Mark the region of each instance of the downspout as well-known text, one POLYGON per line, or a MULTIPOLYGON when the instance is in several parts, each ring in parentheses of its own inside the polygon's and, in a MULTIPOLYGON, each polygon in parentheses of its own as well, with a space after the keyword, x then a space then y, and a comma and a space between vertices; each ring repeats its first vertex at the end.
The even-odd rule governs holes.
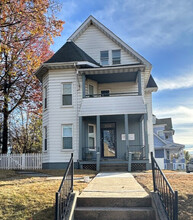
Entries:
MULTIPOLYGON (((79 134, 78 136, 80 140, 79 125, 79 118, 78 113, 79 107, 78 102, 79 104, 79 97, 78 93, 80 90, 80 84, 78 74, 77 64, 75 62, 74 65, 76 77, 76 124, 77 134, 79 134)), ((79 147, 80 147, 79 144, 77 144, 78 148, 77 158, 77 162, 78 162, 80 158, 79 157, 79 150, 80 152, 79 147)), ((79 143, 79 142, 80 141, 76 142, 79 143)))

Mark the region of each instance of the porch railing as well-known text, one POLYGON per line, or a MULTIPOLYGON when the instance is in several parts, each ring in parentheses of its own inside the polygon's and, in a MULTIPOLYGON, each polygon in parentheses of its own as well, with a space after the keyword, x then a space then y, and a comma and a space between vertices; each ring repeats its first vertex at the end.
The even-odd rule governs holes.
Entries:
POLYGON ((83 148, 82 149, 82 159, 88 161, 96 161, 96 155, 97 151, 96 148, 93 148, 85 147, 83 148))
POLYGON ((132 155, 132 160, 141 160, 145 159, 145 146, 143 145, 129 145, 129 153, 133 154, 132 155))
POLYGON ((103 97, 107 97, 111 96, 109 97, 124 96, 131 96, 132 95, 137 96, 138 94, 138 92, 128 92, 126 93, 114 93, 100 94, 102 93, 98 94, 89 94, 85 95, 85 98, 92 98, 103 97))
POLYGON ((71 158, 69 162, 63 178, 60 186, 58 192, 56 192, 56 199, 55 216, 55 220, 63 220, 67 219, 66 216, 67 210, 68 212, 68 207, 71 195, 73 191, 73 177, 74 171, 73 156, 73 152, 71 155, 71 158))
POLYGON ((151 152, 152 174, 153 178, 153 182, 154 192, 156 192, 158 195, 161 201, 166 214, 169 220, 178 220, 178 192, 173 190, 167 179, 159 167, 154 157, 153 158, 153 153, 151 152))

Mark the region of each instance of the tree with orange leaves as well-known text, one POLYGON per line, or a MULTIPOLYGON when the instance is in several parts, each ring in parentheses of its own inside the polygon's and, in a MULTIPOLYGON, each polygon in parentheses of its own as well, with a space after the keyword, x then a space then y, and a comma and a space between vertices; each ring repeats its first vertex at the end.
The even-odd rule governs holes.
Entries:
POLYGON ((1 61, 0 66, 0 112, 3 116, 3 120, 2 124, 3 130, 3 141, 2 153, 7 153, 8 139, 8 120, 11 113, 19 106, 23 104, 32 105, 30 106, 36 108, 39 101, 41 105, 40 95, 39 84, 34 75, 35 70, 39 67, 41 63, 48 59, 52 54, 49 47, 53 42, 53 37, 59 36, 63 28, 62 26, 64 22, 55 18, 55 13, 57 12, 58 6, 53 0, 1 0, 0 5, 0 57, 1 61))

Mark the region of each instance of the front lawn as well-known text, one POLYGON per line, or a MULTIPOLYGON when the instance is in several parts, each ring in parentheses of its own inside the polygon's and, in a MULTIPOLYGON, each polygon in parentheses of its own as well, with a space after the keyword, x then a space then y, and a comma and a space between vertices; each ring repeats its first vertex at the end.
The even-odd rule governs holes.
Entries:
MULTIPOLYGON (((0 170, 0 219, 6 220, 10 219, 25 220, 43 220, 54 219, 54 214, 55 194, 58 189, 61 182, 61 178, 60 180, 55 179, 51 180, 45 177, 28 177, 24 175, 19 175, 14 171, 8 171, 0 170)), ((74 190, 81 192, 88 184, 79 179, 74 181, 74 190)), ((93 177, 96 175, 96 171, 85 171, 75 170, 75 177, 82 177, 86 175, 93 177)), ((56 176, 63 176, 64 172, 59 170, 51 171, 46 170, 41 172, 51 175, 56 176)))
MULTIPOLYGON (((169 182, 174 190, 178 190, 179 196, 179 220, 192 220, 193 218, 193 175, 184 173, 185 174, 180 174, 178 171, 174 171, 170 172, 166 171, 164 172, 169 182)), ((140 173, 135 175, 137 181, 148 191, 152 191, 153 189, 152 176, 151 172, 149 172, 144 174, 140 173)))

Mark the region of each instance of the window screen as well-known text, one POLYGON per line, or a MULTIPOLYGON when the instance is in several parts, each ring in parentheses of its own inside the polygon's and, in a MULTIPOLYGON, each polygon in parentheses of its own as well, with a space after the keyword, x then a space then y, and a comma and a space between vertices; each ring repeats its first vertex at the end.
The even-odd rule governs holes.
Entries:
POLYGON ((63 83, 63 88, 62 101, 62 105, 72 105, 72 84, 70 83, 66 84, 68 83, 64 84, 63 83))
POLYGON ((63 149, 72 149, 72 125, 63 125, 62 135, 63 141, 63 149))

